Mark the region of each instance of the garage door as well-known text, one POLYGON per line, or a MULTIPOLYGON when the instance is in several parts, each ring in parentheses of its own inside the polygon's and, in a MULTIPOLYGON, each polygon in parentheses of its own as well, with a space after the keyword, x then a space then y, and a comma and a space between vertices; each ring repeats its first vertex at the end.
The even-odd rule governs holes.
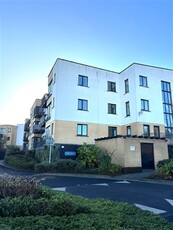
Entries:
POLYGON ((142 168, 145 169, 154 169, 154 157, 153 144, 151 143, 141 143, 141 152, 142 168))

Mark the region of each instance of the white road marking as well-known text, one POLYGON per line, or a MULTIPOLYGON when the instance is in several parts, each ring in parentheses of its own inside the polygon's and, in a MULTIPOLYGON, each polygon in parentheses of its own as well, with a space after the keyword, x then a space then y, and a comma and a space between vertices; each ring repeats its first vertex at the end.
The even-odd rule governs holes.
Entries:
POLYGON ((58 191, 64 191, 65 192, 66 191, 66 187, 61 187, 57 188, 52 188, 53 190, 58 191))
POLYGON ((105 186, 110 186, 106 183, 102 183, 98 184, 92 184, 92 185, 105 186))
POLYGON ((162 210, 150 207, 139 204, 136 204, 135 202, 135 206, 143 210, 149 211, 154 213, 155 214, 161 214, 167 212, 164 210, 162 210))
POLYGON ((173 206, 173 200, 169 199, 164 199, 168 202, 173 206))
POLYGON ((121 181, 113 182, 114 183, 121 183, 124 184, 122 183, 127 184, 131 183, 126 180, 121 181))

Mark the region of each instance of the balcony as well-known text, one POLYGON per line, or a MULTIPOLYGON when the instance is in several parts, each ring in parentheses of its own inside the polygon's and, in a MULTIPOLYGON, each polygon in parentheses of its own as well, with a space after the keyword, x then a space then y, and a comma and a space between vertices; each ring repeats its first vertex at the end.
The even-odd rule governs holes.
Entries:
POLYGON ((40 118, 44 113, 44 111, 42 107, 38 106, 37 105, 34 109, 34 118, 40 118))
POLYGON ((39 126, 41 125, 34 125, 33 128, 33 133, 41 133, 39 134, 44 133, 45 129, 41 127, 39 126))
POLYGON ((47 94, 45 94, 42 99, 41 102, 42 107, 45 108, 46 108, 46 104, 47 100, 49 97, 49 95, 47 94))
POLYGON ((26 132, 30 132, 29 131, 30 120, 29 120, 25 123, 24 128, 25 133, 26 132))
POLYGON ((41 115, 43 116, 41 117, 39 123, 40 127, 45 127, 46 119, 45 120, 45 115, 41 115))

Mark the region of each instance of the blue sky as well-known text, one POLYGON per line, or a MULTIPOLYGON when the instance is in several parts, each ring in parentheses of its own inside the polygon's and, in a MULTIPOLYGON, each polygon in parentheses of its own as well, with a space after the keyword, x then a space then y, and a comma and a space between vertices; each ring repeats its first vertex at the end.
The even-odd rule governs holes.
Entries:
POLYGON ((40 99, 47 90, 47 76, 53 65, 57 57, 79 62, 119 72, 135 61, 136 62, 168 68, 173 68, 173 0, 0 0, 0 105, 0 124, 11 124, 24 123, 24 119, 29 116, 31 107, 36 97, 40 99))

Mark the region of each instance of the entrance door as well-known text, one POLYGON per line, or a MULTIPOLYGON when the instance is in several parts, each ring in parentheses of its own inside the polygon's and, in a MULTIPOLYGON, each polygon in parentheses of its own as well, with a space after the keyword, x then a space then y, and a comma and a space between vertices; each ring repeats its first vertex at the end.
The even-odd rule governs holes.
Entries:
POLYGON ((153 144, 151 143, 141 143, 141 151, 142 167, 144 169, 154 169, 154 157, 153 144))

